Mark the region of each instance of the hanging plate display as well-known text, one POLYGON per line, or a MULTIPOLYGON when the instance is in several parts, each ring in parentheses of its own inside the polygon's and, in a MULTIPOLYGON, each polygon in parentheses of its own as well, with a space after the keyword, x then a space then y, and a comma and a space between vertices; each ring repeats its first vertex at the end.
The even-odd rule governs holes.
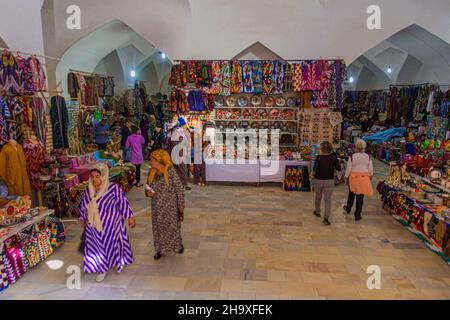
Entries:
POLYGON ((226 101, 228 107, 234 107, 236 106, 236 102, 237 102, 235 97, 228 97, 226 101))
POLYGON ((262 122, 261 127, 263 129, 270 129, 271 127, 270 122, 266 121, 264 122, 262 122))
POLYGON ((444 174, 442 170, 437 168, 433 168, 429 171, 428 178, 429 180, 433 181, 440 180, 444 174))
POLYGON ((262 97, 258 95, 254 95, 251 99, 251 101, 252 105, 256 107, 261 105, 262 101, 262 97))
POLYGON ((224 100, 224 98, 220 96, 216 96, 214 99, 214 103, 216 107, 223 107, 225 103, 224 100))
POLYGON ((238 100, 238 105, 241 107, 246 107, 248 104, 248 99, 245 97, 240 97, 238 100))
POLYGON ((264 102, 265 106, 268 107, 272 107, 274 105, 275 101, 276 100, 272 97, 270 96, 266 98, 264 102))
POLYGON ((219 130, 224 130, 226 127, 225 122, 223 122, 217 121, 216 124, 216 128, 221 129, 219 130))
POLYGON ((229 129, 237 129, 238 127, 237 123, 235 122, 230 122, 228 126, 229 129))
POLYGON ((286 100, 282 97, 278 97, 276 100, 276 105, 279 107, 284 107, 286 103, 286 100))
POLYGON ((262 119, 263 120, 268 118, 267 111, 264 109, 258 109, 257 112, 257 117, 258 119, 262 119))
POLYGON ((296 105, 296 99, 292 97, 288 99, 287 102, 287 106, 290 107, 295 107, 296 105))
POLYGON ((275 120, 280 120, 280 113, 278 109, 274 109, 270 111, 270 119, 275 120))
POLYGON ((253 124, 252 122, 251 128, 254 129, 259 129, 260 128, 260 124, 258 122, 254 122, 253 124))
POLYGON ((249 128, 250 124, 248 121, 244 121, 242 122, 241 123, 241 128, 245 129, 249 128))

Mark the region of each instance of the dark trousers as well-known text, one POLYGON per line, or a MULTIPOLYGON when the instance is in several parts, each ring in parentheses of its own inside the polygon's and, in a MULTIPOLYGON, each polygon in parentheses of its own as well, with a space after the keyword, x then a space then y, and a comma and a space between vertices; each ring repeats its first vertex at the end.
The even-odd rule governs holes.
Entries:
POLYGON ((364 198, 364 195, 356 195, 351 191, 349 189, 349 193, 347 201, 346 210, 349 214, 351 211, 356 196, 356 206, 355 217, 359 217, 361 216, 364 198))
POLYGON ((135 165, 136 169, 136 184, 139 184, 141 179, 141 165, 135 165))

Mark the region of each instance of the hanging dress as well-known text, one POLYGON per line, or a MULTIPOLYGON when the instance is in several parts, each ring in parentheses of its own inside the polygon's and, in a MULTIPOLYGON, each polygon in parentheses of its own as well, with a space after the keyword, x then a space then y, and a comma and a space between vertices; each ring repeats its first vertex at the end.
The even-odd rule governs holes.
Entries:
POLYGON ((224 61, 221 63, 222 83, 221 90, 220 94, 224 96, 229 96, 231 93, 231 66, 229 61, 224 61))
POLYGON ((8 93, 12 93, 16 94, 20 92, 19 81, 18 65, 16 60, 13 54, 9 52, 4 52, 0 57, 0 93, 3 92, 8 93))
POLYGON ((273 94, 283 94, 284 79, 284 75, 285 63, 282 61, 280 61, 279 60, 274 62, 274 67, 272 79, 273 85, 274 86, 273 90, 273 94))
POLYGON ((221 63, 218 61, 212 61, 211 64, 211 76, 212 80, 210 88, 206 90, 208 94, 220 94, 222 85, 222 76, 221 63))
POLYGON ((246 93, 253 93, 253 66, 252 62, 248 61, 243 61, 242 63, 243 77, 243 92, 246 93))
POLYGON ((46 161, 44 160, 45 152, 45 148, 41 141, 36 141, 36 143, 30 139, 24 140, 23 146, 28 172, 30 178, 30 182, 33 189, 38 190, 42 190, 43 186, 40 180, 40 174, 42 170, 42 164, 46 161))
POLYGON ((52 126, 53 138, 53 145, 54 149, 69 148, 68 135, 68 127, 69 123, 68 114, 64 97, 59 96, 55 96, 51 98, 51 105, 50 114, 52 126))
POLYGON ((28 58, 28 62, 31 69, 33 80, 33 86, 35 91, 45 91, 47 90, 45 73, 41 63, 37 57, 33 55, 33 57, 28 58))
POLYGON ((274 85, 273 80, 272 78, 274 69, 274 65, 272 61, 267 61, 263 62, 263 93, 267 95, 271 94, 273 93, 274 85))
POLYGON ((242 82, 243 72, 241 64, 241 62, 236 60, 232 62, 232 75, 231 79, 232 87, 232 93, 237 94, 242 92, 243 91, 242 82))

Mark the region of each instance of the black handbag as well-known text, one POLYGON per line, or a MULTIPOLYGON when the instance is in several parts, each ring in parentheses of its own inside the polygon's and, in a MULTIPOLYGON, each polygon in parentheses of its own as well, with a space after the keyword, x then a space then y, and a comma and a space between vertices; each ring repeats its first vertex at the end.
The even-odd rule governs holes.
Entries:
POLYGON ((85 242, 86 235, 86 231, 83 231, 83 232, 80 238, 80 242, 78 250, 80 253, 84 254, 85 242))

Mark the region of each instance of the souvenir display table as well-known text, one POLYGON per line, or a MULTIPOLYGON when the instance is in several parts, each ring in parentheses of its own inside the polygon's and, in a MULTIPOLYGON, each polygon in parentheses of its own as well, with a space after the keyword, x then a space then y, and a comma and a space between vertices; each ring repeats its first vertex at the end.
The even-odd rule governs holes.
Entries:
POLYGON ((422 180, 416 180, 417 184, 411 184, 414 188, 405 185, 401 186, 394 186, 387 181, 382 181, 378 184, 377 189, 380 194, 382 199, 383 207, 398 221, 403 225, 411 232, 420 238, 427 246, 441 257, 450 265, 450 212, 448 200, 448 194, 443 193, 437 186, 432 186, 421 182, 426 182, 422 180))

